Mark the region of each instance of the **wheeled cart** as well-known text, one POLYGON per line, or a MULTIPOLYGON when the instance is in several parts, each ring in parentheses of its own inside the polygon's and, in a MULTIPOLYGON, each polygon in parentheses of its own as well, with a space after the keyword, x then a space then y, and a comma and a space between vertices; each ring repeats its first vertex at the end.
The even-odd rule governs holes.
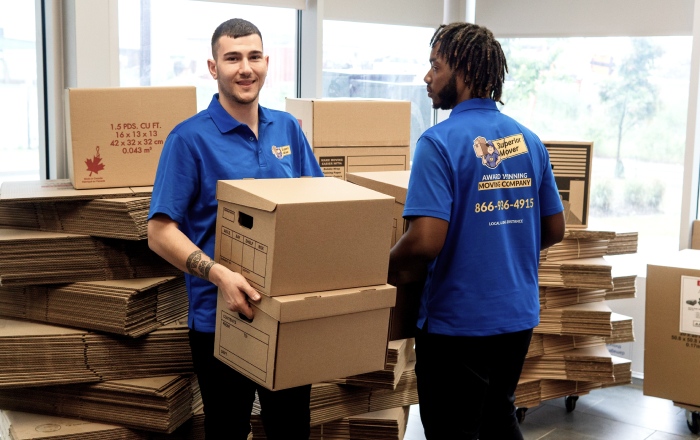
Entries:
POLYGON ((673 401, 674 405, 685 409, 686 415, 686 419, 687 425, 690 431, 694 434, 700 434, 700 407, 680 403, 673 401))
MULTIPOLYGON (((565 401, 565 407, 567 412, 571 412, 575 409, 577 400, 579 399, 579 395, 569 395, 564 397, 565 401)), ((524 407, 516 407, 516 416, 519 423, 523 423, 528 408, 524 407)))

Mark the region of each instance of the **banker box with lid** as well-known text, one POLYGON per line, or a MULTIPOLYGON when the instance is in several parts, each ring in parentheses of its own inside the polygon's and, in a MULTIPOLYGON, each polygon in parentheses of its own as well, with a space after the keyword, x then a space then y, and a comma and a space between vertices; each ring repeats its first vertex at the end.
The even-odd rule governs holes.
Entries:
POLYGON ((215 356, 231 367, 269 389, 276 390, 383 370, 386 362, 387 343, 390 309, 395 303, 395 286, 382 285, 273 297, 262 296, 261 300, 253 304, 255 315, 252 321, 227 309, 220 293, 217 303, 217 318, 215 338, 215 356))
POLYGON ((255 179, 219 181, 217 185, 218 212, 217 219, 215 260, 245 277, 251 285, 265 295, 275 296, 382 284, 386 282, 391 238, 393 197, 335 178, 322 177, 316 178, 255 179))

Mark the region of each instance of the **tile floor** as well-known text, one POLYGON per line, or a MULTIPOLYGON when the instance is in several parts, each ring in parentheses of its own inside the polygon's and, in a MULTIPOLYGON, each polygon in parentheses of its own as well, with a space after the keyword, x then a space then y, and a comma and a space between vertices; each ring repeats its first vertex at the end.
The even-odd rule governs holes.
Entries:
MULTIPOLYGON (((527 409, 520 428, 526 440, 700 440, 700 436, 693 434, 687 426, 685 410, 674 405, 672 401, 643 395, 641 379, 634 379, 632 384, 595 390, 586 395, 580 396, 572 412, 567 412, 564 397, 547 401, 536 407, 527 409)), ((417 404, 411 410, 404 440, 425 440, 421 424, 417 404)))

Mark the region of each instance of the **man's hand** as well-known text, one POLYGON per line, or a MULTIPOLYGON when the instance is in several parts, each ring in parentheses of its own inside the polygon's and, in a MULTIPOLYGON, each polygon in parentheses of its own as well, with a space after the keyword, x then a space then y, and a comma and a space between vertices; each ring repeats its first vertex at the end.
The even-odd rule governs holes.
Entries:
POLYGON ((210 281, 220 289, 229 309, 234 312, 239 312, 251 319, 255 316, 248 300, 256 301, 260 300, 260 294, 250 286, 246 279, 240 274, 232 271, 224 266, 215 262, 205 254, 180 231, 177 223, 164 215, 158 215, 148 221, 148 243, 150 248, 159 255, 178 268, 191 274, 210 281))
POLYGON ((240 273, 234 272, 220 264, 216 264, 210 268, 210 277, 212 282, 217 285, 227 306, 230 311, 242 313, 249 319, 253 319, 254 313, 249 301, 257 302, 260 298, 260 293, 250 286, 246 279, 240 273))

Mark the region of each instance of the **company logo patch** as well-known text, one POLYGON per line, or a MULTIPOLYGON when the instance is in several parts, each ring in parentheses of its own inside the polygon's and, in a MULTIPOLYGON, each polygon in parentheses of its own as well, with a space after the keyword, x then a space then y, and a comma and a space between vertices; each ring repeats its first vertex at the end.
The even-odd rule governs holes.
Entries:
POLYGON ((481 136, 477 137, 474 141, 473 146, 476 156, 482 160, 482 165, 494 170, 502 161, 528 152, 527 146, 522 135, 518 134, 490 141, 481 136))
POLYGON ((291 155, 291 150, 290 146, 286 145, 288 146, 277 147, 273 145, 271 149, 274 156, 279 159, 282 159, 284 156, 291 155))

